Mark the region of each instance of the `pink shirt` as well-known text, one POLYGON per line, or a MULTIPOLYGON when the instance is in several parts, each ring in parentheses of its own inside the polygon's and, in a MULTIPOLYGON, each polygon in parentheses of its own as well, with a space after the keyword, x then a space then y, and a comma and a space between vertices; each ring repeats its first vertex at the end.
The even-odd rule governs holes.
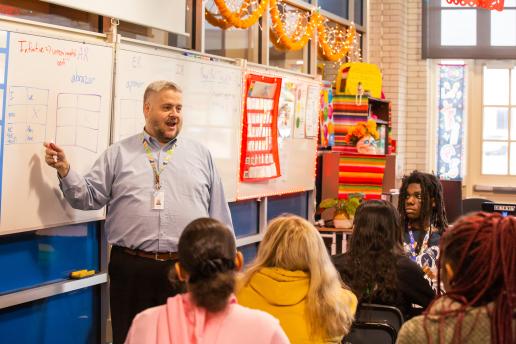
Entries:
POLYGON ((264 343, 279 344, 289 343, 288 338, 280 326, 278 320, 267 313, 257 310, 250 309, 236 304, 236 298, 232 295, 225 310, 218 313, 210 313, 192 303, 189 293, 169 298, 166 305, 150 308, 140 313, 134 318, 125 343, 130 344, 183 344, 220 343, 226 344, 235 343, 260 344, 264 343))

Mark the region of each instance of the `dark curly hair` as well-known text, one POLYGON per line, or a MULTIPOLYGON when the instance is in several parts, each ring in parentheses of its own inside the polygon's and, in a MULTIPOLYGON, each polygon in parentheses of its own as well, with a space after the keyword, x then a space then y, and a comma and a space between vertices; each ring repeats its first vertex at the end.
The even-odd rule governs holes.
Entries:
POLYGON ((381 200, 371 200, 361 204, 357 209, 354 219, 354 230, 351 238, 349 254, 351 261, 350 271, 353 277, 349 284, 352 290, 361 302, 371 302, 375 299, 379 299, 386 303, 395 302, 398 295, 396 261, 398 256, 403 254, 402 243, 402 233, 399 215, 395 207, 389 202, 381 200))
MULTIPOLYGON (((421 210, 418 222, 419 228, 424 229, 426 225, 431 225, 437 229, 439 234, 442 234, 448 226, 444 202, 443 191, 441 184, 437 177, 431 174, 414 170, 409 176, 403 176, 398 203, 398 208, 401 219, 402 228, 406 231, 408 231, 409 220, 406 213, 405 207, 405 203, 408 195, 407 191, 409 184, 419 184, 421 188, 421 210)), ((418 247, 421 247, 422 242, 418 242, 418 247)), ((420 241, 423 241, 423 236, 420 236, 420 241)))

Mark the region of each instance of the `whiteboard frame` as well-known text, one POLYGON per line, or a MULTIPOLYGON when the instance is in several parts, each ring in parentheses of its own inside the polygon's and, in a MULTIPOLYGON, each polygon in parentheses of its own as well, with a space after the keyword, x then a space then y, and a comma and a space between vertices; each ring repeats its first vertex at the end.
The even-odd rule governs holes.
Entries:
MULTIPOLYGON (((152 42, 147 41, 143 41, 127 37, 119 36, 118 41, 119 44, 131 44, 135 46, 139 46, 143 47, 161 49, 159 50, 175 52, 181 54, 186 54, 186 56, 195 57, 207 57, 211 59, 216 62, 226 62, 240 66, 243 64, 244 59, 236 59, 205 53, 201 53, 197 51, 179 48, 177 47, 167 46, 160 44, 152 42)), ((116 49, 119 49, 118 45, 116 49)))
MULTIPOLYGON (((30 21, 23 19, 0 15, 0 30, 21 34, 34 35, 51 39, 55 39, 100 46, 112 49, 113 58, 111 62, 112 70, 110 77, 111 81, 109 98, 111 103, 113 102, 114 72, 115 45, 107 41, 109 35, 71 28, 65 28, 55 25, 30 21)), ((105 220, 106 216, 106 208, 104 206, 100 215, 78 221, 73 220, 56 223, 46 227, 38 226, 8 230, 0 230, 0 237, 6 235, 59 227, 72 224, 105 220)), ((110 106, 109 121, 109 127, 107 131, 108 146, 111 144, 110 139, 110 133, 112 125, 112 110, 110 106)), ((0 163, 3 164, 3 151, 0 163)), ((3 182, 3 173, 0 181, 3 182)))
POLYGON ((0 29, 14 32, 39 35, 50 38, 58 38, 92 44, 104 45, 113 47, 113 44, 108 42, 108 34, 66 27, 46 23, 38 22, 2 15, 0 15, 0 26, 6 25, 8 28, 3 27, 0 29), (67 36, 60 36, 64 34, 67 35, 75 35, 75 40, 67 36), (96 38, 102 40, 92 41, 96 38), (84 41, 84 39, 88 39, 88 41, 84 41), (49 33, 50 30, 53 33, 49 33))

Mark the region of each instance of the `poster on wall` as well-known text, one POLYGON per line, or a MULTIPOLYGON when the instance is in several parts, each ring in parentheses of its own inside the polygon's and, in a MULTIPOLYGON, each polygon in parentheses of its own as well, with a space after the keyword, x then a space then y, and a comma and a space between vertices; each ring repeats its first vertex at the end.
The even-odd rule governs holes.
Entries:
POLYGON ((464 131, 464 91, 465 65, 439 65, 439 101, 438 106, 439 112, 438 145, 437 170, 440 178, 452 180, 461 180, 463 167, 462 164, 464 147, 463 143, 464 131))
POLYGON ((283 79, 280 96, 279 110, 278 117, 278 134, 281 139, 284 139, 292 136, 292 129, 295 107, 296 87, 296 83, 283 79))
POLYGON ((306 104, 305 137, 309 138, 317 136, 318 123, 318 119, 320 107, 320 87, 311 85, 308 89, 306 100, 306 104))
POLYGON ((307 84, 298 84, 296 88, 295 116, 294 123, 294 131, 293 138, 305 138, 306 114, 307 84))
POLYGON ((246 78, 246 87, 242 133, 241 157, 240 166, 240 178, 242 182, 254 182, 272 179, 281 176, 278 149, 278 105, 281 88, 282 78, 266 77, 249 73, 246 78))
POLYGON ((319 124, 320 131, 319 138, 320 136, 319 145, 322 147, 329 147, 334 146, 335 142, 334 137, 333 112, 333 97, 332 90, 330 82, 325 82, 321 88, 320 97, 319 124))

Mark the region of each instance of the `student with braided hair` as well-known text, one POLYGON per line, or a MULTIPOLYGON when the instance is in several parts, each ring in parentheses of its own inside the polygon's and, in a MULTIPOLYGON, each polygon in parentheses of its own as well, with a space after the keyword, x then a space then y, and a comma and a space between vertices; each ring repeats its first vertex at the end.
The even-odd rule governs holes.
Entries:
POLYGON ((235 272, 242 267, 243 259, 242 254, 236 251, 234 235, 227 227, 215 219, 201 218, 190 223, 181 234, 178 245, 178 261, 175 266, 175 272, 179 279, 186 282, 188 293, 170 297, 165 305, 147 309, 137 315, 134 319, 125 343, 130 344, 198 344, 203 343, 218 344, 235 343, 266 344, 286 344, 290 342, 276 319, 267 313, 238 305, 233 294, 235 285, 235 272))
POLYGON ((479 212, 459 219, 444 235, 440 242, 441 254, 440 268, 438 279, 442 280, 446 293, 433 301, 424 315, 416 317, 404 324, 398 335, 398 344, 415 343, 471 343, 514 344, 516 340, 516 217, 504 217, 495 213, 491 214, 479 212))
POLYGON ((420 172, 415 169, 410 175, 403 177, 399 197, 398 208, 401 218, 402 227, 404 230, 404 247, 405 253, 425 271, 427 279, 435 290, 437 290, 436 275, 437 277, 437 269, 436 262, 439 256, 439 250, 438 246, 440 237, 447 226, 447 221, 444 203, 442 187, 437 177, 431 174, 420 172))

